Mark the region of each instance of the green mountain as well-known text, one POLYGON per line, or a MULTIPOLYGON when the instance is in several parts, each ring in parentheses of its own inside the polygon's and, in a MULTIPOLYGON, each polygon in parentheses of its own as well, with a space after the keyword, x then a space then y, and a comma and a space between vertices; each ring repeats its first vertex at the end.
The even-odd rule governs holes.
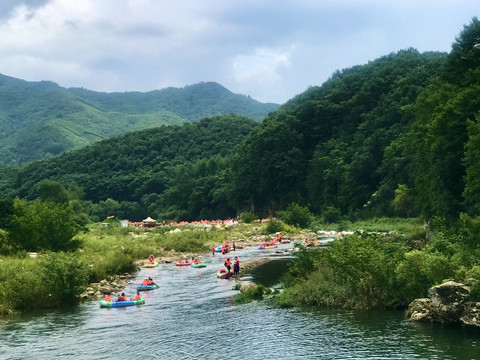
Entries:
POLYGON ((48 81, 30 82, 0 75, 0 163, 23 163, 54 156, 73 149, 77 149, 97 141, 130 131, 165 125, 175 125, 199 120, 203 117, 233 113, 259 120, 280 106, 276 104, 264 104, 242 95, 234 94, 220 85, 212 82, 202 83, 181 88, 169 88, 162 90, 147 92, 104 93, 75 88, 66 89, 48 81))

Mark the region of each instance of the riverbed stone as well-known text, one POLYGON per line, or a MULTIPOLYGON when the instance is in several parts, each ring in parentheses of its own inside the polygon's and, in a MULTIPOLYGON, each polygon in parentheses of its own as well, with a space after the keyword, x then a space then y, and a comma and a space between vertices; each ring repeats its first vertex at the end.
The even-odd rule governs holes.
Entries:
POLYGON ((419 298, 421 299, 416 299, 409 305, 405 315, 410 319, 416 321, 432 321, 432 314, 431 303, 430 299, 426 298, 419 298))
POLYGON ((463 313, 461 317, 460 316, 460 321, 465 325, 480 327, 480 302, 467 302, 469 303, 465 303, 465 305, 463 313))
POLYGON ((113 290, 112 286, 106 285, 102 285, 104 286, 100 286, 98 290, 100 290, 98 291, 104 294, 111 294, 113 290))

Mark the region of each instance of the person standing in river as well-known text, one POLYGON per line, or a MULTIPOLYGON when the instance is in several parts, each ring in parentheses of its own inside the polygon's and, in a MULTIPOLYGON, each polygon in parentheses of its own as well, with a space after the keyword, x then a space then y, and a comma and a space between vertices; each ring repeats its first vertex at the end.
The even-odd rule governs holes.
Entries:
POLYGON ((239 264, 239 260, 237 256, 235 256, 234 264, 233 267, 234 271, 234 275, 237 276, 239 275, 239 269, 240 265, 239 264))

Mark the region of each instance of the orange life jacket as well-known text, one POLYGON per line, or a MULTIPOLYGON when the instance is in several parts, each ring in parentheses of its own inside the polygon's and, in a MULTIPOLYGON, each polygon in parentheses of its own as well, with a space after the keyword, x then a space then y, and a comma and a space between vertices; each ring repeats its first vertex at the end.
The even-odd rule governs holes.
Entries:
POLYGON ((234 263, 235 263, 235 265, 239 266, 239 259, 236 259, 234 263))
POLYGON ((113 302, 113 301, 109 295, 107 293, 105 296, 105 301, 109 302, 113 302))
POLYGON ((148 281, 149 283, 148 279, 145 279, 142 283, 143 286, 148 285, 148 281))
POLYGON ((228 260, 225 261, 225 266, 227 267, 231 266, 231 262, 228 260))
POLYGON ((141 295, 139 294, 137 294, 134 299, 136 300, 141 299, 141 295))

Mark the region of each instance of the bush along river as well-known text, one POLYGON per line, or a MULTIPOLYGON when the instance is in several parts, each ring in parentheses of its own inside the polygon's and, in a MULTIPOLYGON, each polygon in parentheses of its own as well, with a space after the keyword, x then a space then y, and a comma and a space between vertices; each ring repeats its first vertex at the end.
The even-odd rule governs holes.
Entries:
MULTIPOLYGON (((176 359, 186 358, 211 359, 478 359, 480 352, 480 338, 477 330, 430 324, 420 324, 406 321, 402 311, 379 311, 359 312, 336 310, 309 311, 294 309, 279 309, 271 307, 267 301, 235 305, 232 298, 239 292, 232 290, 235 281, 218 279, 215 272, 222 267, 226 255, 216 254, 201 258, 208 266, 204 268, 178 267, 173 264, 160 265, 156 268, 140 270, 124 290, 127 296, 133 296, 137 285, 150 275, 160 287, 156 290, 144 292, 145 306, 108 309, 100 308, 98 301, 89 301, 70 309, 26 315, 0 320, 0 359, 7 359, 90 359, 137 358, 176 359)), ((284 254, 277 255, 274 250, 259 251, 255 248, 248 248, 227 254, 232 260, 235 255, 244 260, 260 256, 273 256, 275 260, 250 271, 245 278, 269 286, 274 286, 287 264, 284 254)))

